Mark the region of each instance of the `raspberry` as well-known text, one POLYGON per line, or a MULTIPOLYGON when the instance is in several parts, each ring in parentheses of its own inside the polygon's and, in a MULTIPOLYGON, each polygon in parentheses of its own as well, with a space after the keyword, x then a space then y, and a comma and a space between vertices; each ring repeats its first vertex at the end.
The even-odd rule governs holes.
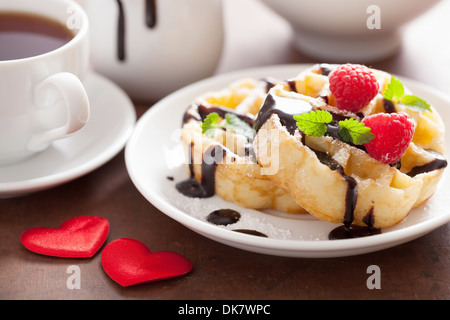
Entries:
POLYGON ((363 121, 366 126, 371 128, 371 132, 375 135, 375 138, 365 145, 367 153, 377 160, 387 164, 396 163, 402 157, 412 140, 415 127, 414 123, 406 113, 401 112, 397 113, 380 113, 371 115, 363 119, 363 121))
POLYGON ((364 107, 377 95, 379 88, 378 82, 375 76, 367 66, 356 64, 343 64, 334 69, 329 75, 330 89, 336 100, 336 107, 343 110, 347 110, 355 113, 359 111, 364 107))

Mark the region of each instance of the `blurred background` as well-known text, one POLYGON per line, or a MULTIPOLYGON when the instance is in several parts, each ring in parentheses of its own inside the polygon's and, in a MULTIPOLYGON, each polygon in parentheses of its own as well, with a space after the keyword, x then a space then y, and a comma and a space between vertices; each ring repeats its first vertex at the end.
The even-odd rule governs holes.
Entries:
MULTIPOLYGON (((210 68, 202 73, 183 69, 183 65, 195 64, 194 59, 181 60, 183 50, 189 49, 189 43, 180 43, 179 59, 175 55, 171 62, 173 68, 168 67, 162 68, 164 75, 159 70, 148 75, 148 82, 154 89, 156 80, 152 83, 152 79, 159 78, 158 86, 167 85, 166 90, 159 89, 159 93, 144 97, 131 93, 133 100, 151 104, 180 87, 206 77, 234 70, 281 64, 326 62, 358 62, 399 75, 415 79, 450 93, 450 43, 448 33, 450 29, 450 0, 393 0, 355 0, 335 1, 327 0, 309 1, 287 0, 264 0, 218 1, 214 3, 222 2, 223 32, 212 30, 207 34, 199 35, 197 46, 202 46, 205 50, 211 45, 222 51, 219 59, 214 61, 215 70, 210 68), (172 72, 170 78, 165 72, 172 72), (224 47, 218 48, 221 42, 224 47)), ((108 70, 95 64, 105 63, 107 58, 103 54, 94 64, 98 72, 104 73, 125 88, 131 80, 124 80, 126 75, 108 70)), ((192 12, 182 8, 177 11, 184 11, 185 25, 193 24, 198 14, 198 8, 206 6, 199 0, 188 3, 192 6, 192 12)), ((88 12, 93 20, 98 20, 100 16, 119 14, 100 11, 88 12)), ((123 1, 124 11, 131 15, 130 5, 141 2, 133 1, 123 1)), ((113 7, 117 7, 116 1, 95 0, 113 7)), ((162 7, 168 2, 155 1, 157 10, 164 11, 162 7)), ((168 13, 157 12, 160 23, 168 13)), ((167 31, 159 40, 162 46, 168 35, 167 31)), ((83 0, 77 0, 85 6, 94 2, 83 0)), ((113 23, 109 29, 116 31, 115 19, 111 18, 113 23)), ((131 24, 130 20, 139 20, 135 13, 126 23, 131 24)), ((173 24, 172 33, 181 26, 173 24)), ((217 16, 211 14, 210 19, 217 20, 217 16)), ((142 39, 141 46, 145 46, 146 39, 142 39)), ((132 86, 136 86, 143 80, 138 80, 132 86)), ((154 32, 162 25, 157 25, 154 32)), ((199 56, 196 60, 205 58, 199 56)))
MULTIPOLYGON (((242 1, 224 1, 226 38, 223 58, 216 72, 221 72, 250 67, 283 63, 303 63, 326 62, 323 58, 309 56, 296 50, 294 46, 294 30, 289 22, 277 14, 259 0, 246 0, 242 1)), ((450 18, 450 1, 442 0, 428 10, 400 28, 401 44, 398 49, 391 55, 375 61, 362 61, 363 63, 424 82, 450 94, 450 18)), ((383 12, 381 12, 381 28, 383 28, 383 12)), ((370 14, 366 14, 367 19, 370 14)))

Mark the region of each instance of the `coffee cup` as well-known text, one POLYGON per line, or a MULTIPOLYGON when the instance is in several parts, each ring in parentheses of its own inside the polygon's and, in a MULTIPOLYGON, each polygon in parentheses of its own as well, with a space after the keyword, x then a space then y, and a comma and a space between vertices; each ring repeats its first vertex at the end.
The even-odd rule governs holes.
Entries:
POLYGON ((81 3, 89 17, 91 29, 91 62, 95 71, 111 79, 125 90, 134 101, 152 102, 159 99, 171 92, 191 83, 213 75, 221 59, 224 39, 222 0, 82 0, 81 3))
POLYGON ((88 18, 80 5, 70 0, 0 0, 0 165, 7 165, 22 161, 37 153, 46 149, 53 141, 64 138, 82 129, 89 120, 89 101, 82 81, 89 68, 89 57, 88 18))

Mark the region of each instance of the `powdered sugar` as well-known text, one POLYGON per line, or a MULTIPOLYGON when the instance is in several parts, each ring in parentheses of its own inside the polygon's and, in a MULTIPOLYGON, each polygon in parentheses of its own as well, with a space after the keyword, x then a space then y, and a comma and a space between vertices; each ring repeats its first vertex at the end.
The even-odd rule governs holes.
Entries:
POLYGON ((243 208, 231 202, 226 201, 215 195, 210 198, 193 198, 187 197, 180 193, 175 187, 176 183, 186 178, 186 174, 184 170, 180 170, 183 172, 175 172, 170 176, 174 177, 173 181, 167 180, 167 185, 165 189, 165 193, 173 205, 188 215, 208 224, 207 217, 213 211, 221 209, 231 209, 240 213, 241 217, 238 222, 226 226, 218 225, 214 226, 229 230, 244 229, 257 231, 266 235, 270 238, 286 240, 292 239, 291 231, 274 225, 268 219, 273 217, 261 211, 243 208))

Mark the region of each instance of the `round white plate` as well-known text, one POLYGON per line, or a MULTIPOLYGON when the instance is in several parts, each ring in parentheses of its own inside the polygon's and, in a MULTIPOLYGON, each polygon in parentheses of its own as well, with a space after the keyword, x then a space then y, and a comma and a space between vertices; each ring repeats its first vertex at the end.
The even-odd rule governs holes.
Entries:
POLYGON ((22 195, 38 191, 59 185, 75 179, 92 171, 104 164, 120 152, 124 147, 133 130, 136 120, 134 105, 129 98, 118 86, 107 79, 95 73, 89 73, 85 81, 85 87, 89 98, 91 110, 89 121, 83 129, 67 138, 55 142, 46 150, 26 160, 16 164, 0 167, 0 197, 6 197, 22 195))
MULTIPOLYGON (((382 234, 369 237, 328 241, 328 233, 338 225, 321 221, 309 215, 295 216, 274 212, 245 209, 223 200, 216 195, 207 199, 194 199, 183 196, 175 188, 176 183, 188 177, 182 150, 178 139, 183 113, 195 97, 210 90, 218 90, 226 87, 233 81, 243 77, 261 78, 271 76, 281 79, 286 79, 294 76, 309 65, 283 65, 245 70, 221 75, 195 83, 168 96, 156 104, 140 118, 133 134, 126 146, 125 155, 127 169, 134 184, 147 200, 164 213, 194 231, 206 237, 231 246, 249 251, 272 255, 295 257, 328 257, 347 256, 372 252, 401 244, 419 237, 445 224, 450 221, 450 212, 448 208, 450 201, 450 179, 447 170, 435 195, 423 206, 413 210, 407 218, 395 227, 383 230, 382 234), (211 224, 205 218, 213 210, 229 208, 240 212, 242 217, 238 223, 224 227, 211 224), (231 229, 252 229, 267 234, 268 238, 238 233, 231 229)), ((422 84, 406 79, 401 79, 414 92, 434 105, 445 119, 449 117, 450 98, 422 84)), ((445 141, 450 141, 448 133, 445 141)))

